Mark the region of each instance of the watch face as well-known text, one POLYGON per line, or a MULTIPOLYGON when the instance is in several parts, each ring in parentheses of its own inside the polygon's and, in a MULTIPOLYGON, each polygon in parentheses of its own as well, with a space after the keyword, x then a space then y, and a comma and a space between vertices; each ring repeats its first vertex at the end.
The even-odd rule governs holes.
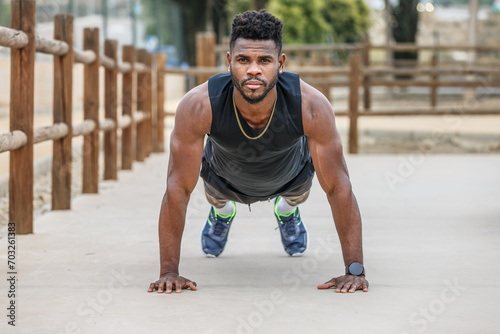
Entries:
POLYGON ((353 263, 348 267, 349 271, 350 274, 355 275, 359 275, 363 274, 364 270, 364 268, 360 263, 354 262, 356 263, 353 263))

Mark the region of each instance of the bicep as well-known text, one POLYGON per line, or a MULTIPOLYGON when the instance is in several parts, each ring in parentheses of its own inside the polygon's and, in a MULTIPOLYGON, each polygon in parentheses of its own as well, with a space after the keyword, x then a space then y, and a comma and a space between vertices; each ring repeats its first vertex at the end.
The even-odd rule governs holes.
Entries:
POLYGON ((345 186, 350 186, 349 176, 343 154, 343 149, 340 135, 336 127, 334 114, 331 106, 329 102, 321 101, 313 106, 309 115, 305 121, 305 129, 310 149, 311 155, 318 179, 324 191, 329 194, 340 187, 345 186))
POLYGON ((317 174, 318 180, 324 191, 328 194, 334 191, 338 186, 349 182, 349 178, 345 162, 343 155, 343 151, 340 136, 334 127, 330 132, 326 133, 319 137, 319 138, 313 135, 308 136, 308 140, 310 148, 312 160, 317 174))
POLYGON ((180 190, 190 193, 194 188, 198 179, 203 151, 205 135, 209 132, 211 124, 211 112, 206 103, 209 97, 196 91, 183 98, 176 112, 175 125, 170 138, 170 152, 167 181, 167 187, 175 187, 180 190))

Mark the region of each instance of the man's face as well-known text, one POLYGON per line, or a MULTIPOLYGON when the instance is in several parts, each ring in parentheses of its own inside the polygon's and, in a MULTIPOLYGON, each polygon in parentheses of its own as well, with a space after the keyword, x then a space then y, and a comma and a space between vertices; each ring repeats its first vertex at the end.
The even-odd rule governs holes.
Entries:
POLYGON ((252 104, 256 104, 264 100, 269 92, 275 87, 279 72, 283 67, 285 59, 285 54, 279 55, 277 47, 273 40, 251 40, 238 37, 230 53, 227 54, 227 57, 233 82, 236 88, 248 103, 252 104))

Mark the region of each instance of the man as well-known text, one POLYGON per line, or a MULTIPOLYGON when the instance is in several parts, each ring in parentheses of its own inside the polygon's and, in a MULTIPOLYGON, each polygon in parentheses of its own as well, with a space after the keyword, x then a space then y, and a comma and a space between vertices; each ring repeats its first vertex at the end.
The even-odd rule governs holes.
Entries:
POLYGON ((202 234, 202 249, 207 256, 216 257, 221 254, 227 241, 229 230, 236 213, 235 202, 250 204, 257 201, 274 199, 274 213, 280 229, 284 249, 290 256, 301 256, 307 248, 307 233, 297 206, 307 199, 315 171, 329 202, 341 243, 346 270, 346 274, 319 285, 319 290, 336 286, 336 292, 353 292, 359 289, 368 291, 368 283, 364 276, 360 212, 352 191, 331 104, 321 93, 299 79, 298 75, 284 72, 285 55, 281 53, 283 23, 278 19, 263 10, 247 12, 234 18, 227 61, 229 74, 219 74, 187 93, 178 106, 171 140, 166 192, 160 209, 159 230, 161 271, 159 280, 150 284, 149 292, 156 290, 160 293, 180 292, 184 289, 196 290, 196 283, 179 275, 180 248, 188 201, 200 174, 204 181, 207 200, 212 206, 202 234), (204 147, 205 134, 208 138, 204 147))

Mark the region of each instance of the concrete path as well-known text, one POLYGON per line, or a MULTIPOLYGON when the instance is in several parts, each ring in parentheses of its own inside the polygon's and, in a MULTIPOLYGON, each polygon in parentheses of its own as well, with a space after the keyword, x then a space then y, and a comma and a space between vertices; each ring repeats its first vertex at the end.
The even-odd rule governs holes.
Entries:
MULTIPOLYGON (((7 280, 2 278, 0 289, 1 333, 332 333, 498 333, 500 328, 500 173, 500 156, 347 156, 347 162, 364 221, 365 264, 371 285, 369 293, 337 294, 334 290, 318 291, 315 286, 343 273, 344 268, 338 240, 324 194, 316 181, 309 201, 300 208, 310 234, 310 250, 301 258, 291 258, 284 254, 272 212, 272 203, 253 204, 251 213, 245 205, 237 206, 238 212, 225 253, 216 259, 204 258, 200 246, 200 232, 209 208, 204 199, 201 181, 197 187, 188 210, 182 253, 181 274, 197 282, 199 290, 169 295, 145 292, 150 282, 157 279, 159 268, 157 232, 157 217, 165 183, 166 155, 154 155, 142 164, 136 163, 134 172, 120 172, 118 183, 106 182, 100 195, 83 195, 75 199, 71 211, 49 213, 36 220, 34 235, 17 236, 16 243, 15 328, 6 324, 9 304, 7 280)), ((7 277, 7 237, 0 240, 0 261, 3 274, 7 277)))

